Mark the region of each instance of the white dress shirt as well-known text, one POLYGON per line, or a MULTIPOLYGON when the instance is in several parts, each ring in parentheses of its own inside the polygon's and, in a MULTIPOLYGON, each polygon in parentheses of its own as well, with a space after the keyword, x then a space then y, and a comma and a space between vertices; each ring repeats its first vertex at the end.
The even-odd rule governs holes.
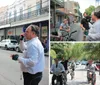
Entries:
POLYGON ((31 74, 35 74, 39 72, 43 72, 45 64, 44 55, 44 49, 39 39, 37 38, 39 37, 36 37, 32 39, 28 41, 27 41, 26 45, 22 40, 20 43, 21 49, 23 52, 23 57, 19 57, 18 60, 21 65, 21 69, 23 72, 27 72, 31 74))
POLYGON ((88 36, 93 40, 96 41, 100 41, 100 18, 99 20, 95 22, 91 28, 90 28, 88 36))

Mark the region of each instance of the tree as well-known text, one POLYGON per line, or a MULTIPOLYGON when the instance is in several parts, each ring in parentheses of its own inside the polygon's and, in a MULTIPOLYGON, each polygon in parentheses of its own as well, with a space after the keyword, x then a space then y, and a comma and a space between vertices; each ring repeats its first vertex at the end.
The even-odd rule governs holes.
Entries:
POLYGON ((53 59, 56 58, 56 52, 54 50, 50 50, 50 55, 53 59))
POLYGON ((86 55, 88 55, 89 59, 99 60, 98 59, 100 60, 100 43, 85 43, 84 50, 86 55))
POLYGON ((85 11, 90 17, 91 15, 91 14, 94 10, 95 12, 95 7, 91 5, 90 7, 89 5, 89 7, 85 9, 85 11))
POLYGON ((56 53, 58 58, 59 57, 60 58, 65 57, 66 59, 74 57, 72 58, 77 59, 82 55, 83 47, 82 49, 83 44, 79 43, 81 44, 77 43, 76 44, 72 43, 55 43, 57 44, 53 43, 51 45, 51 49, 53 49, 56 53))
POLYGON ((96 12, 100 11, 100 6, 97 6, 95 9, 96 12))
POLYGON ((100 61, 100 56, 99 58, 100 54, 100 43, 51 43, 51 47, 50 56, 54 58, 55 58, 55 56, 60 59, 63 57, 67 58, 65 59, 71 58, 75 60, 84 60, 82 59, 89 60, 89 59, 98 60, 99 59, 100 61))

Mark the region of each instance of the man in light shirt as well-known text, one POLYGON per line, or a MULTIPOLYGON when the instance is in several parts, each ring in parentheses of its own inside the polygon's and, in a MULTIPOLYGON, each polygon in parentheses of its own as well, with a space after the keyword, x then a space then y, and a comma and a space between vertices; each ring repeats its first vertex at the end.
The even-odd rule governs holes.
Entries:
POLYGON ((24 85, 38 85, 42 78, 42 73, 44 69, 45 62, 44 57, 44 49, 39 39, 38 38, 38 33, 39 35, 38 28, 38 27, 34 25, 29 25, 31 26, 28 26, 26 30, 24 35, 27 41, 26 45, 23 40, 22 38, 20 42, 22 53, 23 51, 23 57, 20 57, 20 56, 16 54, 11 56, 13 60, 18 61, 19 61, 19 62, 21 65, 21 69, 23 73, 24 83, 24 85))
POLYGON ((87 37, 87 41, 100 41, 100 11, 98 12, 96 12, 92 13, 92 21, 94 22, 93 27, 92 25, 89 31, 89 33, 87 37))
POLYGON ((64 66, 60 63, 59 62, 57 58, 53 59, 55 60, 55 62, 51 67, 51 71, 49 71, 53 74, 52 79, 52 85, 55 85, 55 82, 54 82, 57 78, 57 82, 58 80, 60 83, 60 85, 62 85, 62 77, 61 73, 64 73, 65 71, 64 66))

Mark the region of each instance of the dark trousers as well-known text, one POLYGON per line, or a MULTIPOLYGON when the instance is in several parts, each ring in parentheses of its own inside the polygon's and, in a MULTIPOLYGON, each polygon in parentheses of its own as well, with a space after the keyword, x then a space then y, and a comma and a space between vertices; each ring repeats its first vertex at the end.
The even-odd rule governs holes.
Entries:
POLYGON ((35 74, 32 74, 23 72, 24 84, 25 85, 38 85, 42 78, 42 72, 39 72, 35 74))
POLYGON ((62 76, 60 74, 59 76, 53 75, 52 80, 52 85, 55 85, 55 82, 53 81, 57 80, 57 83, 59 80, 60 84, 61 85, 62 85, 62 76))

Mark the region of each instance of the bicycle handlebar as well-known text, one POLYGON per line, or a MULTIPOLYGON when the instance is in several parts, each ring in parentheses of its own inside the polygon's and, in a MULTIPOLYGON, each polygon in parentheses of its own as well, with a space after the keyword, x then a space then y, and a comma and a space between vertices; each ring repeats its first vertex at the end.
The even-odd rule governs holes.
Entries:
MULTIPOLYGON (((67 34, 61 36, 63 36, 64 37, 68 35, 70 36, 74 33, 78 31, 76 30, 70 33, 68 31, 67 34)), ((65 32, 67 31, 63 30, 61 31, 65 31, 65 32)))
POLYGON ((78 31, 76 30, 72 32, 70 33, 72 34, 76 32, 78 31))

